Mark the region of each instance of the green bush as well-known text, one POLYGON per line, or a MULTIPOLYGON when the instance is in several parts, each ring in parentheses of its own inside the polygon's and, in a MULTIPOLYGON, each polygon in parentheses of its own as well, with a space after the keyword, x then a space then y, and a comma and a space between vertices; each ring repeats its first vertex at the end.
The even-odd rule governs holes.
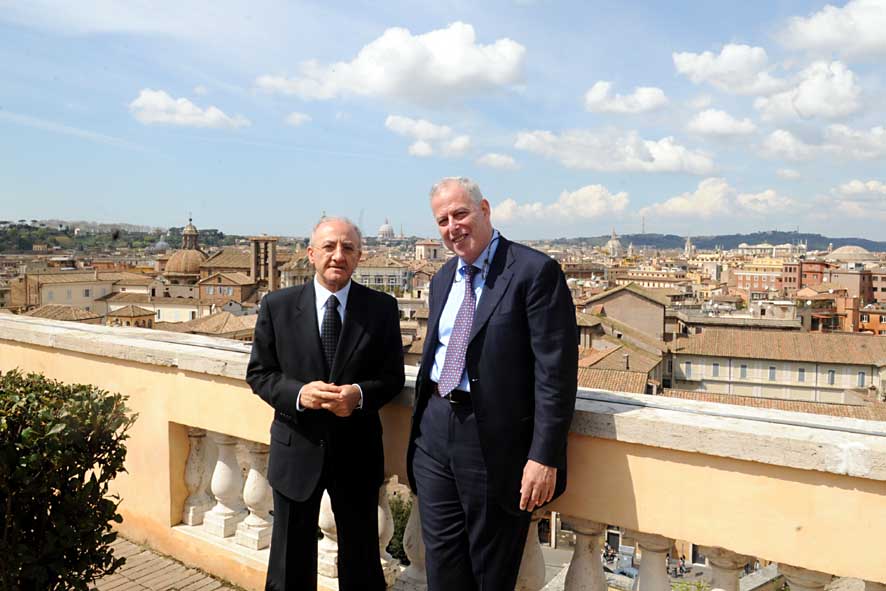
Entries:
POLYGON ((403 547, 403 538, 409 516, 411 509, 411 501, 398 495, 392 495, 389 499, 390 506, 392 513, 394 524, 394 534, 387 548, 388 553, 393 557, 397 559, 404 565, 410 564, 403 547))
POLYGON ((122 519, 117 510, 120 498, 108 496, 108 485, 124 467, 126 433, 136 418, 125 407, 125 396, 105 392, 88 385, 69 385, 50 380, 38 374, 23 375, 14 371, 0 375, 0 533, 0 589, 31 591, 72 589, 85 590, 95 578, 114 572, 125 560, 114 557, 109 545, 117 536, 111 529, 111 522, 121 523, 122 519))

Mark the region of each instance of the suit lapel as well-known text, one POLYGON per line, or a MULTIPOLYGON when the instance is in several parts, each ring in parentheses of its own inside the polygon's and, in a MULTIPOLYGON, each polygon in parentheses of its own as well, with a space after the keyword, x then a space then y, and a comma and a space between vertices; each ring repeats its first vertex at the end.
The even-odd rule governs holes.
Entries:
POLYGON ((312 343, 314 344, 303 348, 310 368, 314 370, 311 374, 320 375, 325 371, 325 361, 323 357, 322 348, 316 310, 316 295, 313 282, 309 282, 302 290, 294 315, 294 325, 297 331, 297 342, 312 343))
POLYGON ((501 236, 499 244, 492 262, 490 265, 473 321, 469 340, 469 344, 486 323, 505 292, 514 272, 510 267, 513 261, 510 251, 510 242, 501 236))
POLYGON ((343 369, 347 366, 351 356, 359 343, 364 333, 367 329, 368 315, 368 305, 364 287, 352 281, 347 303, 345 318, 331 372, 330 383, 338 383, 339 377, 343 369))

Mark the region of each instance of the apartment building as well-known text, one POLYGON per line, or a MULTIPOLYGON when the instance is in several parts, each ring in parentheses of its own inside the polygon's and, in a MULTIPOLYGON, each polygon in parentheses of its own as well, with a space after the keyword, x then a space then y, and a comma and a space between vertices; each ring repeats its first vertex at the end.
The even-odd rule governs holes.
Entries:
POLYGON ((850 404, 857 401, 862 392, 873 390, 881 397, 886 389, 886 339, 877 336, 854 333, 816 333, 761 330, 707 329, 703 333, 672 343, 673 389, 759 397, 850 404))

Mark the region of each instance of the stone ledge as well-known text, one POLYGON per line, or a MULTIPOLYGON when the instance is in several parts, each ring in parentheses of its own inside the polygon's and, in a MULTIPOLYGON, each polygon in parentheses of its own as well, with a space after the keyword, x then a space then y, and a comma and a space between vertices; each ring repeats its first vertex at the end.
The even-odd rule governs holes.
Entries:
MULTIPOLYGON (((886 423, 695 401, 581 389, 572 428, 574 434, 681 451, 881 481, 886 480, 886 423)), ((226 339, 132 328, 95 326, 2 314, 0 318, 0 340, 146 364, 177 368, 188 371, 243 380, 251 346, 226 339)), ((394 401, 410 407, 414 394, 416 368, 407 366, 407 386, 394 401)))

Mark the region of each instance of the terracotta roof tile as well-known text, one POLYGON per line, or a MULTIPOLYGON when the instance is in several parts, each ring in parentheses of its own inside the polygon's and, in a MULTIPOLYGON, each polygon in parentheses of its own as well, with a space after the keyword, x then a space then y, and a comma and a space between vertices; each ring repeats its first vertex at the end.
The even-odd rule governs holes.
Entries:
POLYGON ((718 403, 817 414, 859 419, 881 421, 886 421, 886 403, 876 402, 861 406, 856 405, 836 404, 744 396, 696 391, 688 391, 665 389, 660 393, 667 397, 718 403))
POLYGON ((609 369, 578 368, 578 383, 579 387, 600 389, 619 392, 638 393, 645 393, 648 375, 644 372, 609 369))

